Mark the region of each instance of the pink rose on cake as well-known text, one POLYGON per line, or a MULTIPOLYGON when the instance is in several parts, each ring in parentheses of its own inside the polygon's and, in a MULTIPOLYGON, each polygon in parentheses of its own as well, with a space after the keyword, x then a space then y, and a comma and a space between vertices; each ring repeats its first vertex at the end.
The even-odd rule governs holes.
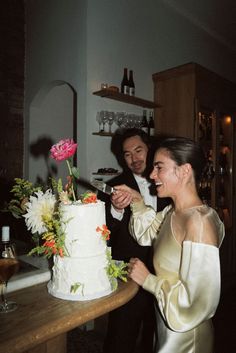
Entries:
POLYGON ((61 140, 56 144, 52 146, 50 151, 51 153, 51 157, 56 160, 59 161, 65 160, 71 157, 75 154, 77 147, 77 143, 74 142, 73 139, 63 139, 65 140, 61 140))
POLYGON ((68 202, 72 197, 73 201, 76 201, 75 188, 76 188, 75 183, 75 179, 79 179, 79 172, 78 168, 74 167, 72 164, 72 158, 76 152, 77 147, 77 143, 74 142, 73 139, 62 139, 56 144, 52 146, 50 150, 51 154, 51 158, 52 158, 58 162, 64 161, 65 160, 67 164, 69 172, 69 176, 67 178, 68 182, 65 187, 63 198, 64 201, 67 195, 68 197, 68 202))

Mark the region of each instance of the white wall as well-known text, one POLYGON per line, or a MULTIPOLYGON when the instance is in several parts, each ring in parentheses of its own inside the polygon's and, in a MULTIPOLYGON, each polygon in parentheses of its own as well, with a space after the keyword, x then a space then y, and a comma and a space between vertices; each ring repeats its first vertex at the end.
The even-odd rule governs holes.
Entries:
MULTIPOLYGON (((103 138, 91 135, 93 131, 97 131, 98 125, 95 119, 97 111, 102 110, 124 111, 141 113, 143 109, 94 96, 92 92, 99 89, 101 82, 120 86, 124 66, 133 69, 136 88, 136 95, 148 99, 153 99, 153 91, 152 74, 165 69, 192 61, 200 64, 228 78, 236 80, 235 53, 179 13, 165 0, 95 0, 26 0, 27 16, 26 85, 26 128, 28 124, 30 104, 42 86, 54 80, 62 80, 68 82, 77 91, 78 103, 78 160, 81 177, 89 179, 92 172, 101 167, 112 167, 117 168, 116 160, 110 152, 110 138, 103 138)), ((26 151, 29 137, 26 135, 26 151)), ((26 163, 26 177, 28 172, 26 163)))
POLYGON ((66 163, 54 161, 50 156, 50 150, 51 146, 61 140, 62 138, 73 137, 73 107, 74 95, 72 89, 66 84, 59 83, 56 81, 53 86, 47 89, 43 87, 42 89, 33 101, 30 108, 29 135, 29 178, 32 182, 47 182, 49 177, 62 178, 64 185, 67 181, 68 169, 66 163))
MULTIPOLYGON (((82 170, 86 171, 86 84, 86 27, 84 22, 86 18, 86 2, 65 0, 60 1, 50 0, 26 0, 26 60, 25 69, 26 73, 25 112, 25 178, 31 175, 28 155, 29 143, 32 143, 32 137, 28 135, 33 128, 30 115, 35 99, 41 90, 51 85, 52 82, 58 81, 65 82, 71 85, 77 93, 78 99, 78 130, 83 132, 79 137, 79 155, 82 170)), ((69 112, 64 117, 66 123, 69 112)), ((53 128, 57 129, 56 121, 53 128)))

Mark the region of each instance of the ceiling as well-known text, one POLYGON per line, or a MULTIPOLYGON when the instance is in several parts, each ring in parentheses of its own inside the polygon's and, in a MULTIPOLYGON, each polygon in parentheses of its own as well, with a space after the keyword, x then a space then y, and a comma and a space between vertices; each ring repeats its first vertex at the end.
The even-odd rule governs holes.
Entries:
POLYGON ((231 50, 236 51, 236 0, 163 0, 163 2, 170 6, 176 11, 196 25, 204 30, 213 37, 231 50))

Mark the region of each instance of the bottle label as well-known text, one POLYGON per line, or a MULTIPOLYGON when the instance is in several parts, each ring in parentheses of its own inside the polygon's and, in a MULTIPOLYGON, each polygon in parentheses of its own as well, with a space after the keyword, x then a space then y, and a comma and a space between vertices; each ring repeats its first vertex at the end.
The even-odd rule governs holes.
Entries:
POLYGON ((129 95, 131 96, 135 96, 135 91, 134 87, 129 87, 129 95))
POLYGON ((142 127, 142 130, 148 134, 148 127, 142 127))
POLYGON ((125 94, 129 94, 129 86, 125 85, 124 84, 123 93, 125 94))
POLYGON ((149 134, 151 135, 149 136, 154 136, 155 134, 155 129, 154 128, 150 128, 149 134))

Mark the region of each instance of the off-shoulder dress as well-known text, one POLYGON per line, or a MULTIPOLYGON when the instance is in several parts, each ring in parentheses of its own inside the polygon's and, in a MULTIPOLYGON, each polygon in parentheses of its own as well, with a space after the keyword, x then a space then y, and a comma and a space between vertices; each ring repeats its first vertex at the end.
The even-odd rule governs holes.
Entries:
POLYGON ((153 244, 154 250, 153 262, 156 274, 149 274, 143 284, 143 288, 150 292, 156 297, 157 303, 158 346, 157 352, 162 353, 213 353, 213 328, 211 320, 218 306, 220 295, 220 268, 219 249, 224 236, 224 226, 215 210, 205 205, 185 209, 177 215, 172 206, 168 206, 161 212, 157 213, 141 201, 131 204, 132 216, 130 222, 130 230, 133 237, 143 246, 153 244), (180 242, 176 235, 182 232, 184 241, 180 242), (212 245, 212 237, 217 239, 217 245, 212 245))

